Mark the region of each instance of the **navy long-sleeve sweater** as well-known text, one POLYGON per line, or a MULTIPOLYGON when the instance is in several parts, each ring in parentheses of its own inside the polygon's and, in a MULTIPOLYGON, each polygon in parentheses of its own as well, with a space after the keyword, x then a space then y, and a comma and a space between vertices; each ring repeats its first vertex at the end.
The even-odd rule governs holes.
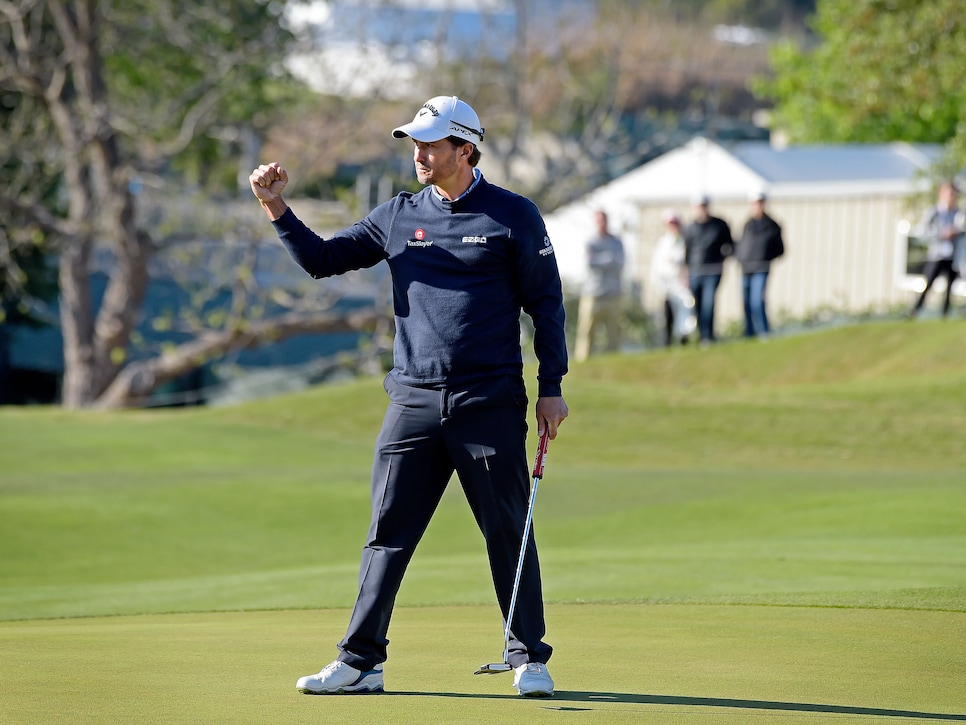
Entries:
POLYGON ((534 320, 534 348, 538 359, 538 395, 559 396, 567 365, 562 290, 554 253, 540 213, 530 200, 481 180, 468 194, 453 202, 440 198, 430 186, 415 194, 404 192, 376 208, 364 219, 326 241, 305 226, 290 209, 274 223, 280 238, 296 262, 315 279, 389 262, 393 284, 396 329, 393 374, 403 383, 420 386, 459 386, 502 375, 522 376, 523 361, 520 340, 521 309, 534 320))

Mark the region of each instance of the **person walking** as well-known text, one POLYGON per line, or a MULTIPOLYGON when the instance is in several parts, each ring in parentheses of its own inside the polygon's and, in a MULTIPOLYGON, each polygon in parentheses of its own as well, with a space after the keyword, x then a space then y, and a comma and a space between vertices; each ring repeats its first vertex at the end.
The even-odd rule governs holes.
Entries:
POLYGON ((701 344, 706 347, 715 341, 714 325, 716 293, 722 277, 724 261, 733 252, 733 241, 729 226, 724 220, 709 214, 710 198, 702 194, 695 198, 695 218, 685 230, 685 263, 688 268, 691 290, 695 300, 701 344))
MULTIPOLYGON (((383 382, 390 401, 376 442, 372 473, 372 517, 360 567, 358 595, 337 658, 318 673, 298 678, 296 690, 308 694, 383 692, 390 618, 403 575, 453 473, 457 474, 485 543, 498 603, 506 620, 528 511, 530 479, 526 453, 527 405, 520 337, 521 309, 533 320, 538 392, 534 410, 538 434, 554 439, 569 411, 560 389, 567 367, 563 297, 554 251, 539 210, 530 200, 487 182, 477 168, 484 131, 476 111, 455 96, 437 96, 424 103, 411 122, 393 129, 393 137, 412 139, 415 174, 424 188, 416 193, 402 192, 346 229, 325 240, 303 224, 281 197, 289 176, 278 162, 261 165, 250 175, 250 185, 291 256, 311 277, 322 278, 387 262, 392 276, 395 315, 394 366, 383 382)), ((546 665, 553 651, 546 642, 540 566, 533 531, 528 537, 516 609, 511 626, 508 660, 515 672, 513 686, 521 696, 552 696, 555 688, 546 665)))
POLYGON ((751 213, 743 228, 742 234, 735 246, 734 254, 742 269, 742 285, 745 321, 745 336, 766 338, 770 333, 765 292, 772 261, 785 254, 781 226, 765 212, 767 197, 763 191, 751 194, 751 213))
POLYGON ((603 329, 605 336, 605 350, 611 352, 619 350, 621 339, 622 315, 622 277, 624 265, 624 250, 621 240, 609 231, 607 214, 601 210, 595 212, 596 235, 586 243, 587 274, 578 306, 577 338, 574 353, 576 361, 584 361, 590 356, 594 348, 598 331, 603 329))
POLYGON ((956 204, 958 189, 951 180, 941 183, 938 193, 937 203, 925 210, 914 233, 927 242, 926 261, 923 271, 926 283, 923 290, 908 313, 909 318, 916 317, 924 304, 927 294, 939 276, 945 276, 946 282, 942 312, 943 317, 948 315, 951 304, 951 294, 953 283, 963 271, 960 267, 960 262, 965 254, 963 213, 956 204))
POLYGON ((664 346, 669 347, 676 341, 685 345, 696 326, 694 311, 694 298, 689 288, 687 270, 684 263, 685 247, 679 215, 670 209, 662 214, 665 225, 665 231, 657 241, 651 260, 650 280, 653 289, 663 302, 664 324, 664 346))

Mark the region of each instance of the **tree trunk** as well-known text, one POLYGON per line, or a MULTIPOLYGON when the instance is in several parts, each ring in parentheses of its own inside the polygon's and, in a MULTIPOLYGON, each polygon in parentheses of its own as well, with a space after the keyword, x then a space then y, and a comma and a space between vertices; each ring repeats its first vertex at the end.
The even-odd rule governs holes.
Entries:
POLYGON ((95 398, 92 387, 93 377, 92 373, 94 352, 91 344, 93 332, 93 317, 89 281, 90 240, 84 240, 67 246, 60 255, 59 270, 59 280, 61 297, 59 306, 63 340, 64 374, 62 389, 62 404, 69 408, 79 408, 95 398))
POLYGON ((101 11, 87 0, 64 6, 50 4, 53 20, 66 51, 63 68, 52 74, 44 96, 65 152, 65 184, 67 191, 68 215, 75 233, 63 247, 60 260, 61 312, 65 370, 61 404, 69 408, 89 407, 98 399, 124 364, 127 346, 147 285, 147 264, 151 251, 150 240, 137 232, 133 199, 128 185, 129 175, 120 158, 117 133, 110 123, 100 48, 101 11), (91 292, 91 256, 97 239, 111 245, 115 259, 96 320, 91 292))

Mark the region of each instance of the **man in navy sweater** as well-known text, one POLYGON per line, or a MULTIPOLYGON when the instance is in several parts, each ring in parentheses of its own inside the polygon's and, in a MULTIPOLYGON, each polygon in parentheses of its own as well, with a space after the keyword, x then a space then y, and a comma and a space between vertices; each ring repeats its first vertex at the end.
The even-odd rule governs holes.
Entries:
MULTIPOLYGON (((530 200, 488 183, 476 167, 484 132, 475 110, 456 97, 438 96, 421 106, 413 121, 393 130, 394 138, 412 138, 416 176, 426 187, 416 194, 404 192, 373 210, 365 219, 324 240, 300 222, 282 198, 288 174, 277 162, 260 166, 250 176, 251 187, 294 260, 316 279, 387 262, 392 273, 395 319, 394 366, 384 381, 390 402, 377 440, 372 472, 372 517, 361 565, 358 596, 336 659, 316 674, 299 678, 296 689, 307 694, 382 691, 391 613, 404 573, 454 471, 485 539, 497 600, 506 619, 529 500, 526 436, 527 403, 520 338, 520 310, 532 317, 538 366, 537 433, 553 438, 569 411, 560 390, 567 367, 563 299, 554 252, 538 209, 530 200)), ((515 672, 514 687, 521 696, 551 697, 554 685, 545 665, 553 649, 546 643, 541 580, 536 546, 531 531, 511 630, 508 660, 515 672)))

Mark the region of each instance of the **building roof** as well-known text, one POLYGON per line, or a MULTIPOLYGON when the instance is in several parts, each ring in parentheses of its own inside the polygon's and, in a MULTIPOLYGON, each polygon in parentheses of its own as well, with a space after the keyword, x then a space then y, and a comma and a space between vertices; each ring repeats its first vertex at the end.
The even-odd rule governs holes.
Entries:
POLYGON ((737 144, 728 150, 740 161, 770 184, 793 183, 852 182, 862 186, 869 181, 877 182, 888 180, 907 182, 929 166, 935 160, 939 147, 924 145, 915 146, 903 143, 881 144, 810 145, 776 149, 765 143, 747 142, 737 144))

